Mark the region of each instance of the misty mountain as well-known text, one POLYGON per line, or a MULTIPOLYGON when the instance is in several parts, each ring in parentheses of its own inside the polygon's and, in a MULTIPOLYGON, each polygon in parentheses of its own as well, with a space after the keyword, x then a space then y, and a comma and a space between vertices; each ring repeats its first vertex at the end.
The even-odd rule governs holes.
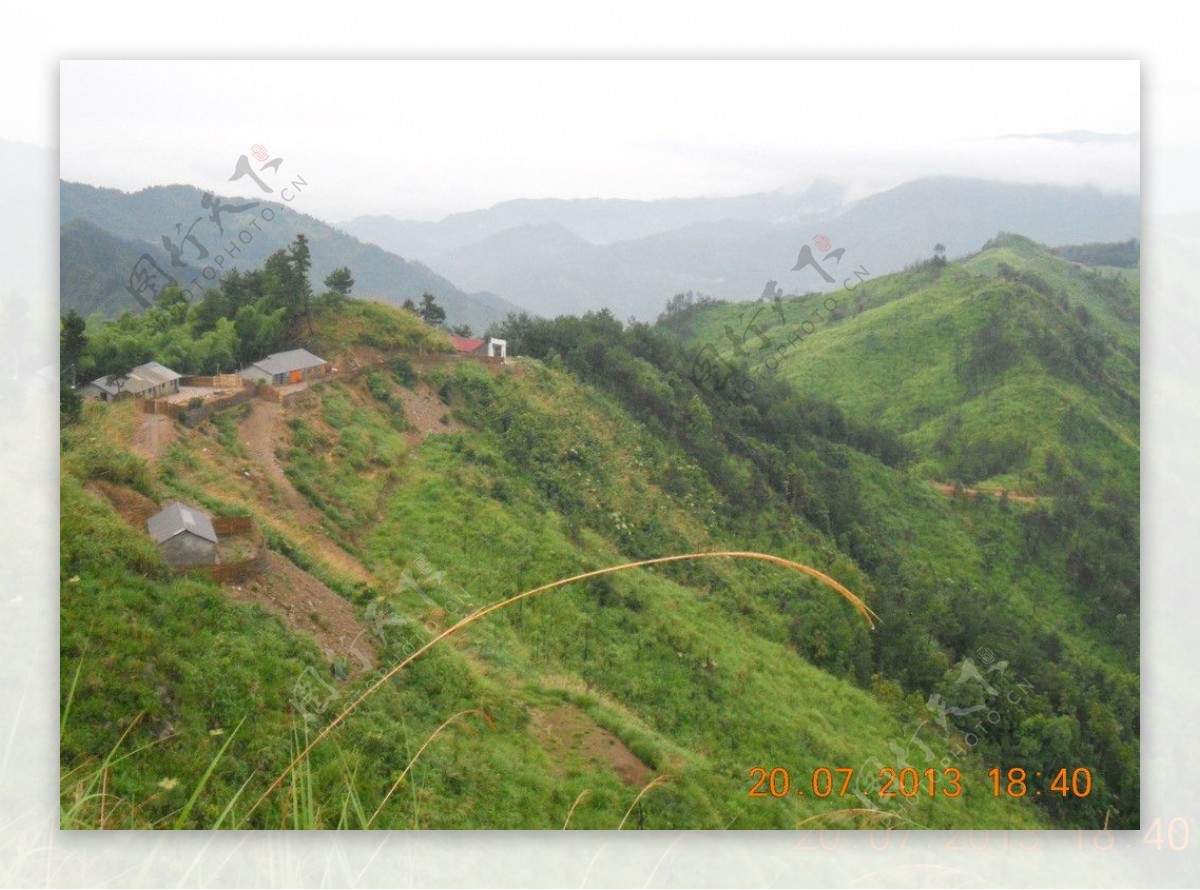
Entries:
POLYGON ((85 219, 78 218, 62 223, 60 231, 60 292, 62 296, 62 312, 73 309, 85 317, 97 312, 107 316, 115 316, 127 309, 136 311, 141 308, 128 291, 131 272, 141 256, 148 253, 160 268, 170 269, 170 255, 158 245, 119 238, 85 219))
POLYGON ((503 202, 486 209, 449 215, 438 222, 402 220, 389 216, 361 216, 340 225, 344 231, 403 256, 429 257, 452 252, 509 229, 558 223, 589 243, 603 244, 644 238, 702 223, 715 223, 724 220, 767 221, 781 224, 836 210, 844 203, 842 187, 820 180, 803 192, 778 191, 730 197, 677 198, 648 201, 621 199, 522 199, 503 202))
MULTIPOLYGON (((110 237, 106 242, 92 230, 64 228, 62 307, 88 312, 104 304, 106 312, 140 308, 132 296, 112 289, 114 280, 128 281, 130 246, 155 256, 162 268, 184 285, 205 286, 221 271, 255 269, 274 251, 287 246, 299 232, 309 237, 313 259, 312 278, 317 288, 332 269, 347 265, 355 276, 355 294, 398 304, 409 298, 418 302, 424 292, 432 293, 446 310, 448 323, 467 323, 480 328, 522 308, 491 293, 467 293, 422 264, 407 261, 373 244, 365 243, 286 204, 252 198, 220 198, 219 226, 212 218, 212 207, 202 204, 206 193, 195 187, 178 185, 153 187, 133 193, 63 181, 60 196, 62 225, 84 221, 110 237), (76 275, 79 265, 66 251, 77 247, 88 251, 87 275, 76 275), (173 266, 162 238, 167 237, 180 252, 181 266, 173 266)), ((302 192, 293 199, 302 203, 302 192)))
POLYGON ((673 294, 690 290, 732 300, 757 298, 772 279, 788 294, 838 287, 851 269, 865 267, 873 276, 928 257, 937 242, 944 245, 951 256, 968 255, 1000 231, 1019 232, 1045 244, 1121 241, 1139 235, 1139 198, 1125 195, 1107 195, 1091 188, 1008 184, 971 179, 935 178, 911 182, 837 209, 831 186, 788 199, 784 194, 747 196, 745 199, 696 199, 696 202, 509 202, 478 213, 448 217, 441 224, 374 219, 348 225, 364 238, 384 237, 380 243, 398 245, 404 233, 422 232, 426 251, 465 238, 468 229, 483 232, 507 221, 524 220, 443 253, 424 252, 416 240, 408 241, 411 254, 467 289, 490 290, 546 316, 608 307, 620 317, 654 318, 673 294), (843 254, 827 261, 830 282, 809 267, 793 272, 799 250, 823 233, 843 254), (618 228, 608 225, 621 215, 623 232, 649 231, 653 233, 608 243, 597 234, 611 234, 618 228), (686 224, 653 232, 667 220, 684 220, 687 211, 697 214, 686 224))

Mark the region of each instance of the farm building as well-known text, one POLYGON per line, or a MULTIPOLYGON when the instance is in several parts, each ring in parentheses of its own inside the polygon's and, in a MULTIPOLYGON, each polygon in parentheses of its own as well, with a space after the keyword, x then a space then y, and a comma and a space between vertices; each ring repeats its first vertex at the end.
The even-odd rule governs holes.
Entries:
POLYGON ((494 338, 482 339, 451 336, 450 339, 457 353, 485 357, 506 357, 507 344, 505 340, 494 338))
POLYGON ((177 569, 201 565, 211 565, 217 562, 217 536, 210 516, 196 508, 175 501, 147 520, 148 531, 168 564, 177 569))
POLYGON ((331 370, 331 365, 323 359, 304 349, 296 349, 270 355, 250 365, 239 372, 242 377, 254 382, 265 381, 277 386, 299 383, 326 376, 331 370))
POLYGON ((124 397, 137 397, 147 399, 156 399, 179 391, 181 374, 157 362, 152 361, 135 367, 126 375, 112 375, 98 378, 80 388, 81 394, 109 401, 124 397))

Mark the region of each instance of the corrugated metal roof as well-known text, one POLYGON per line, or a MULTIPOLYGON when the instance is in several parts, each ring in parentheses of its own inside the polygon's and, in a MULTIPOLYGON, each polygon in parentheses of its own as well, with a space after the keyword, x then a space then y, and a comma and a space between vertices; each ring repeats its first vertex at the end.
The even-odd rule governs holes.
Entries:
POLYGON ((180 502, 174 502, 147 520, 148 531, 156 543, 161 544, 181 533, 187 531, 213 543, 217 543, 217 537, 209 515, 196 508, 185 505, 180 502))
POLYGON ((146 390, 165 383, 180 379, 181 375, 169 368, 157 362, 152 361, 135 367, 129 373, 123 386, 119 388, 107 382, 107 377, 101 377, 93 380, 91 384, 114 396, 120 393, 138 394, 146 390))
POLYGON ((169 368, 157 362, 152 361, 133 368, 133 375, 149 382, 150 386, 155 386, 182 378, 180 374, 169 368))
POLYGON ((256 370, 269 377, 279 374, 284 374, 299 370, 305 370, 326 364, 325 360, 304 349, 296 349, 270 355, 254 363, 242 372, 243 377, 256 370))

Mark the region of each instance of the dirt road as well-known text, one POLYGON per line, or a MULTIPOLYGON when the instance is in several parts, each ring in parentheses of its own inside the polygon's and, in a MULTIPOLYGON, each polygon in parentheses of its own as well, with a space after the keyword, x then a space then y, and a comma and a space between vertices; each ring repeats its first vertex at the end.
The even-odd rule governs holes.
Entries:
POLYGON ((285 474, 275 449, 289 441, 289 431, 286 425, 286 415, 280 404, 259 399, 251 402, 252 408, 239 428, 238 437, 250 458, 262 469, 263 478, 252 478, 265 500, 279 499, 295 518, 295 525, 307 531, 305 537, 327 562, 358 580, 368 582, 372 580, 370 573, 350 554, 342 549, 323 532, 322 525, 326 520, 292 484, 285 474))
MULTIPOLYGON (((964 487, 963 492, 969 497, 975 497, 981 495, 987 495, 998 498, 1002 496, 1005 490, 997 489, 964 487)), ((1037 496, 1007 491, 1009 502, 1033 505, 1040 502, 1041 498, 1037 496)), ((932 481, 929 483, 938 491, 948 497, 953 497, 955 492, 954 485, 932 481)))

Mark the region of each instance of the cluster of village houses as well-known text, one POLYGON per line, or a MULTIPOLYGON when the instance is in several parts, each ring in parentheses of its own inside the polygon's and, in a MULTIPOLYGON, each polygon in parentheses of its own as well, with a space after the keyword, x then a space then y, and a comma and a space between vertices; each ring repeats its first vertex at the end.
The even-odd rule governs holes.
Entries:
MULTIPOLYGON (((178 570, 218 564, 218 538, 211 515, 197 507, 174 501, 147 520, 147 530, 168 564, 178 570)), ((124 399, 169 400, 212 392, 214 388, 187 386, 185 376, 157 362, 152 361, 134 367, 126 375, 97 378, 81 387, 81 394, 105 401, 124 399)), ((326 376, 334 370, 328 361, 304 349, 296 349, 267 356, 236 372, 246 385, 265 383, 279 387, 305 383, 326 376)))
MULTIPOLYGON (((81 394, 108 401, 125 398, 162 399, 180 392, 183 375, 157 362, 152 361, 134 367, 127 375, 99 377, 81 387, 81 394)), ((250 384, 263 382, 276 386, 302 383, 325 376, 333 370, 330 363, 305 349, 297 349, 270 355, 251 364, 236 373, 250 384)))
MULTIPOLYGON (((179 570, 217 563, 218 537, 210 514, 194 506, 175 501, 147 520, 147 529, 168 564, 179 570)), ((152 361, 137 366, 122 377, 100 377, 79 388, 83 395, 109 402, 125 398, 170 399, 201 392, 202 388, 185 386, 183 375, 157 362, 152 361)), ((238 371, 237 375, 249 385, 264 383, 278 387, 302 384, 327 376, 335 370, 328 361, 302 348, 269 355, 238 371)), ((481 339, 451 337, 458 355, 505 359, 507 352, 507 342, 495 338, 481 339)))
MULTIPOLYGON (((127 375, 99 377, 79 388, 82 395, 108 401, 125 398, 164 399, 180 393, 184 375, 155 361, 135 366, 127 375)), ((239 370, 236 374, 249 384, 266 383, 277 387, 303 383, 326 376, 334 370, 329 362, 305 349, 301 348, 269 355, 239 370)), ((505 359, 507 355, 507 341, 495 338, 482 339, 450 337, 458 355, 505 359)))

